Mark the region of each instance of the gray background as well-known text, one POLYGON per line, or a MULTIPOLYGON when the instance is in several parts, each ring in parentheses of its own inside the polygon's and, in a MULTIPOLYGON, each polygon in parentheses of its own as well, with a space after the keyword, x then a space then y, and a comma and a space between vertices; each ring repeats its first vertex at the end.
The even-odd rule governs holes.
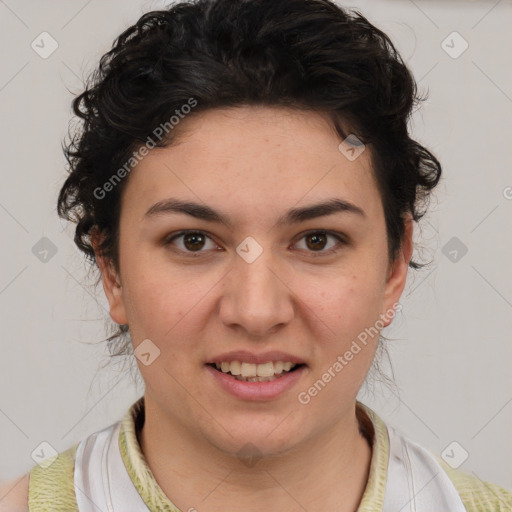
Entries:
MULTIPOLYGON (((344 1, 345 6, 360 8, 369 19, 392 37, 429 99, 413 117, 412 133, 441 159, 445 171, 430 214, 416 234, 424 249, 414 255, 432 260, 432 266, 420 272, 410 271, 409 281, 401 301, 404 308, 387 331, 396 387, 371 385, 361 395, 361 400, 417 442, 440 454, 454 441, 458 442, 449 456, 459 460, 466 450, 469 456, 459 469, 512 489, 511 306, 512 299, 510 214, 512 206, 511 145, 512 93, 512 3, 508 1, 344 1), (470 45, 457 59, 464 40, 451 32, 456 31, 470 45)), ((143 12, 163 7, 164 1, 56 1, 48 2, 0 0, 0 145, 1 170, 0 213, 2 240, 0 275, 1 338, 0 381, 0 480, 14 478, 34 465, 31 455, 44 440, 61 452, 89 434, 116 422, 143 390, 133 385, 125 364, 109 364, 103 340, 109 322, 102 287, 94 289, 94 280, 73 242, 73 227, 58 219, 55 208, 57 194, 65 176, 64 159, 60 145, 67 132, 72 94, 81 92, 81 77, 88 73, 122 30, 136 21, 143 12), (30 47, 45 30, 59 43, 56 51, 45 60, 30 47), (56 248, 44 257, 44 248, 36 245, 45 236, 56 248)))

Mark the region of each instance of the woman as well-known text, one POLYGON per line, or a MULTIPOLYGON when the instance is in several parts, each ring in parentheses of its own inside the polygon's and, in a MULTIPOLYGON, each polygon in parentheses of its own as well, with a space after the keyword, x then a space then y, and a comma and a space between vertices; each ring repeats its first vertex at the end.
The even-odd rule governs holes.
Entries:
POLYGON ((45 510, 300 511, 495 511, 512 509, 512 492, 452 469, 442 460, 385 424, 374 412, 355 399, 379 348, 379 331, 393 321, 409 268, 420 267, 411 259, 413 224, 424 215, 429 195, 440 179, 441 165, 428 150, 410 138, 406 124, 417 100, 414 80, 387 36, 358 14, 346 11, 326 0, 199 0, 148 13, 118 38, 85 91, 73 103, 84 126, 66 149, 71 171, 59 195, 59 215, 77 223, 75 240, 79 248, 99 267, 112 318, 121 328, 110 341, 132 344, 146 391, 120 421, 92 435, 46 463, 33 467, 18 486, 5 510, 45 510))

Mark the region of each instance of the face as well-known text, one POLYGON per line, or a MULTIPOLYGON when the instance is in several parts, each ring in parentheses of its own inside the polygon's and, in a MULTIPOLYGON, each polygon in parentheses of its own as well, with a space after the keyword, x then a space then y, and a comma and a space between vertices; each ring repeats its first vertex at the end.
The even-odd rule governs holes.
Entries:
POLYGON ((317 113, 271 107, 239 107, 211 110, 181 121, 182 135, 176 145, 152 150, 132 171, 122 197, 119 246, 119 275, 114 275, 100 257, 104 285, 114 322, 129 325, 135 351, 147 354, 137 361, 146 386, 146 401, 150 401, 162 420, 226 453, 235 453, 249 441, 263 453, 277 454, 300 446, 343 424, 353 412, 356 395, 372 363, 378 341, 375 332, 392 321, 393 311, 403 289, 410 254, 411 222, 406 223, 406 240, 401 255, 393 264, 388 261, 386 228, 381 198, 373 175, 368 147, 353 161, 338 149, 340 140, 325 117, 317 113), (198 208, 180 208, 177 201, 198 204, 198 208), (329 202, 343 207, 310 209, 329 202), (249 376, 260 373, 265 381, 257 382, 249 376), (241 372, 248 381, 232 375, 241 372))

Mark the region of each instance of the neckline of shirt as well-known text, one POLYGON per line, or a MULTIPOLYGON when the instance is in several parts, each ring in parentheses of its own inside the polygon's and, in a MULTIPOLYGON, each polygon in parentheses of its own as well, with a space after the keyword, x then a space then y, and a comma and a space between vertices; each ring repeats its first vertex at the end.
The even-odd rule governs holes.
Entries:
MULTIPOLYGON (((145 419, 144 396, 142 396, 130 407, 121 421, 121 427, 119 435, 119 447, 124 464, 133 483, 148 508, 152 512, 164 510, 171 512, 182 512, 170 500, 165 494, 156 480, 141 449, 140 436, 145 419)), ((389 451, 389 439, 386 425, 380 417, 369 407, 357 401, 356 406, 356 415, 358 419, 360 432, 368 441, 372 449, 372 453, 368 480, 357 512, 374 512, 378 510, 382 510, 386 481, 389 451)))

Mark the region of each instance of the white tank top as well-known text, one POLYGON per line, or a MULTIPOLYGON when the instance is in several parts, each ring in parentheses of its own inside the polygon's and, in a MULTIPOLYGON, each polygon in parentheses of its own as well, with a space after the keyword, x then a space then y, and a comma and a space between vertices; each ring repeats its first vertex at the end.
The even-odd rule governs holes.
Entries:
MULTIPOLYGON (((467 512, 455 487, 443 469, 430 452, 414 442, 404 437, 389 425, 387 429, 390 443, 387 479, 384 501, 382 512, 431 512, 436 511, 467 512)), ((96 512, 100 510, 107 512, 150 512, 133 483, 124 464, 119 447, 120 420, 110 426, 89 436, 80 442, 77 449, 75 463, 74 480, 77 503, 80 512, 96 512)))

